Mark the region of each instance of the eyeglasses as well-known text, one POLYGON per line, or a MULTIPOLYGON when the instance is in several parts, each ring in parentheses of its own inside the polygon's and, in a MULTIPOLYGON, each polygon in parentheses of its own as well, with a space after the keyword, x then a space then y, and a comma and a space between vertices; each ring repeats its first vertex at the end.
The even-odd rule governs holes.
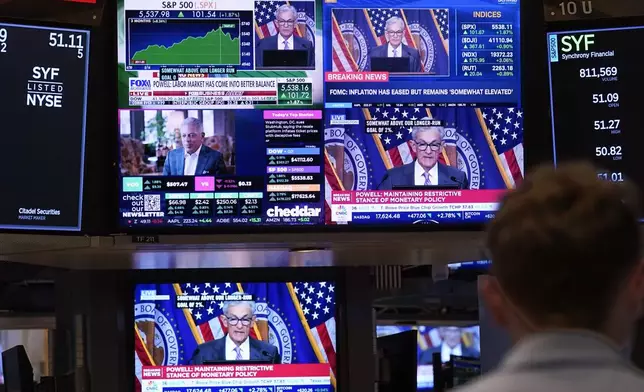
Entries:
POLYGON ((240 321, 243 327, 244 326, 249 326, 253 320, 249 318, 241 318, 241 319, 234 317, 230 317, 226 316, 228 323, 229 324, 233 326, 237 326, 240 321))
POLYGON ((388 29, 387 33, 391 35, 397 36, 401 36, 403 33, 403 31, 389 31, 388 29))
POLYGON ((295 20, 284 20, 278 19, 277 22, 279 25, 284 26, 291 26, 295 24, 295 20))
POLYGON ((440 150, 443 144, 439 143, 433 143, 429 144, 422 142, 414 141, 415 145, 416 144, 418 149, 422 151, 426 151, 429 147, 431 149, 430 150, 435 152, 440 150))

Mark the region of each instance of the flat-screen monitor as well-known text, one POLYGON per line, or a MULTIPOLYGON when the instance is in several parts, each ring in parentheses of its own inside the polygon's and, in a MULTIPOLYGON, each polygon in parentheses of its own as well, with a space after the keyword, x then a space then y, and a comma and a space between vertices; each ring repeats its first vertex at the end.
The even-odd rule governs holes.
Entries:
POLYGON ((40 25, 4 22, 0 20, 0 75, 1 80, 0 107, 1 127, 6 142, 0 158, 0 185, 1 200, 0 207, 0 229, 23 230, 81 231, 88 69, 90 50, 90 34, 88 30, 70 29, 40 25))
POLYGON ((417 367, 417 388, 419 391, 424 390, 431 390, 434 388, 433 353, 440 353, 443 363, 448 363, 452 355, 480 358, 480 334, 478 325, 474 325, 466 327, 448 326, 404 326, 398 325, 394 326, 378 325, 376 330, 377 336, 385 336, 395 334, 406 331, 414 330, 418 331, 418 343, 417 352, 418 356, 417 367))
POLYGON ((120 168, 119 220, 123 229, 139 231, 180 228, 226 229, 236 226, 301 226, 342 225, 481 224, 494 217, 500 196, 523 180, 523 114, 521 98, 520 0, 403 1, 377 8, 365 8, 361 0, 307 1, 152 2, 140 0, 118 0, 119 116, 120 168))
MULTIPOLYGON (((573 159, 581 159, 594 162, 600 169, 598 176, 609 181, 620 182, 626 179, 632 180, 640 186, 644 185, 644 174, 641 169, 644 159, 638 150, 644 139, 639 127, 644 119, 644 113, 640 107, 640 96, 644 83, 640 77, 636 54, 632 49, 631 43, 644 39, 644 23, 629 26, 552 32, 548 34, 550 84, 554 153, 557 163, 573 159)), ((623 22, 611 21, 613 26, 623 22)))
POLYGON ((34 389, 34 378, 33 369, 25 348, 23 345, 19 345, 2 352, 2 368, 4 376, 4 390, 7 392, 32 392, 34 389))
POLYGON ((336 284, 332 281, 295 281, 291 282, 255 282, 251 283, 217 282, 181 282, 161 284, 139 284, 135 286, 134 321, 135 384, 154 391, 172 387, 180 390, 195 388, 201 389, 247 391, 306 390, 329 392, 336 390, 336 284))

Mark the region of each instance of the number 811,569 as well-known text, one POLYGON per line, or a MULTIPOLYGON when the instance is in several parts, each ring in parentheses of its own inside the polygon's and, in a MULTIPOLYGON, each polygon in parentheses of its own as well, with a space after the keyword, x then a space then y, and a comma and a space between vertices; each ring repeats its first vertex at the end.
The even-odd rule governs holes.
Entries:
POLYGON ((579 75, 581 79, 590 78, 613 77, 618 75, 618 67, 611 67, 587 68, 580 68, 579 75))

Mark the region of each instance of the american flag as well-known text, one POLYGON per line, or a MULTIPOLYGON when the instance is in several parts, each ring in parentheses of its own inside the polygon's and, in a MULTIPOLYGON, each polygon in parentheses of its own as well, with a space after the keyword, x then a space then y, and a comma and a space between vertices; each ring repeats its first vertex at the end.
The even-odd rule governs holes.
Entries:
MULTIPOLYGON (((206 303, 204 309, 191 309, 189 310, 196 325, 203 342, 214 340, 225 336, 226 330, 221 319, 224 303, 223 301, 211 301, 206 303)), ((217 295, 221 295, 226 296, 240 291, 235 283, 219 283, 215 284, 207 283, 198 284, 192 283, 180 284, 181 290, 184 294, 217 295)), ((250 335, 257 338, 254 330, 251 330, 250 335)))
POLYGON ((359 68, 352 54, 349 46, 344 37, 340 26, 334 13, 332 11, 332 70, 335 72, 357 72, 359 68))
POLYGON ((449 9, 434 9, 433 12, 440 31, 443 39, 447 41, 449 37, 449 9))
POLYGON ((524 177, 523 128, 523 112, 518 108, 483 108, 481 113, 488 129, 489 135, 497 154, 501 165, 507 179, 513 187, 518 186, 522 181, 524 177))
POLYGON ((293 285, 293 290, 298 298, 302 312, 310 329, 313 338, 323 360, 329 364, 335 373, 336 365, 336 328, 335 315, 336 299, 335 286, 327 282, 295 282, 293 285))
MULTIPOLYGON (((286 1, 270 1, 255 1, 255 11, 254 9, 256 31, 259 33, 260 39, 278 34, 278 30, 275 21, 275 14, 278 8, 283 5, 290 3, 286 1)), ((294 34, 297 36, 302 36, 301 31, 296 27, 294 34)))
MULTIPOLYGON (((412 137, 412 127, 392 127, 389 132, 379 136, 382 144, 390 159, 394 167, 401 166, 413 162, 416 157, 411 147, 412 137)), ((388 107, 384 108, 375 108, 370 111, 371 120, 408 121, 414 121, 429 117, 429 114, 425 108, 397 107, 388 107)))

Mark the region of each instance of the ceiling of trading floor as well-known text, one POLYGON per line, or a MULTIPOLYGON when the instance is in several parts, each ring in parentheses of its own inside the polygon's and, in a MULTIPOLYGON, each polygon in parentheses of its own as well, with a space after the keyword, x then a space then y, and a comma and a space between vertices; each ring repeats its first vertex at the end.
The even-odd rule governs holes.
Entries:
POLYGON ((479 232, 409 232, 405 233, 373 233, 265 234, 174 236, 157 236, 154 244, 139 244, 130 236, 92 237, 12 234, 0 234, 0 260, 75 269, 145 269, 168 268, 221 268, 317 266, 386 265, 419 265, 426 264, 443 265, 454 262, 484 259, 483 234, 479 232))

